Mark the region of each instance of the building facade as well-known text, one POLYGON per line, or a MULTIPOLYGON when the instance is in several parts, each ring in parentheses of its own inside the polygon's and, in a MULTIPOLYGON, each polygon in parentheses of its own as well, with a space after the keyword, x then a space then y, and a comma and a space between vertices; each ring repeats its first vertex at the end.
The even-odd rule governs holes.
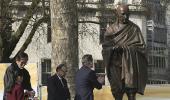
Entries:
MULTIPOLYGON (((115 5, 120 2, 127 3, 129 6, 131 15, 130 16, 130 20, 137 24, 140 28, 144 37, 144 39, 147 45, 149 66, 148 69, 149 76, 148 80, 148 84, 163 84, 168 83, 168 73, 170 73, 170 68, 167 66, 170 66, 170 54, 168 57, 168 51, 170 47, 170 7, 167 7, 167 14, 165 8, 166 7, 161 6, 159 0, 78 0, 78 5, 79 25, 78 29, 79 35, 79 64, 81 68, 81 57, 85 54, 92 54, 94 59, 94 66, 95 64, 94 70, 98 73, 105 74, 105 68, 102 62, 103 58, 101 52, 102 48, 101 44, 102 40, 102 36, 108 26, 115 21, 113 10, 115 9, 115 5), (167 19, 165 22, 165 13, 167 19)), ((29 56, 29 63, 36 63, 38 68, 38 88, 46 85, 46 80, 51 74, 51 61, 52 49, 50 39, 50 24, 44 22, 37 30, 34 36, 32 41, 26 50, 29 56)), ((21 5, 21 11, 14 10, 15 16, 19 18, 23 18, 26 8, 24 11, 23 7, 27 8, 30 4, 30 0, 23 1, 15 0, 14 5, 21 5), (28 6, 22 6, 26 4, 28 6)), ((25 40, 29 34, 30 30, 33 27, 29 26, 26 30, 23 36, 20 41, 17 45, 17 47, 11 56, 12 58, 20 48, 25 40)), ((14 32, 19 26, 20 22, 16 22, 12 24, 14 32)), ((105 85, 110 85, 106 77, 105 85)), ((35 19, 37 16, 42 16, 40 12, 39 14, 35 14, 35 19)), ((34 24, 31 20, 29 24, 34 24)), ((41 89, 40 91, 39 95, 41 95, 41 89)))
MULTIPOLYGON (((170 73, 170 2, 167 2, 166 9, 166 19, 167 33, 167 38, 168 52, 168 64, 167 75, 169 75, 170 73)), ((170 75, 168 78, 169 84, 170 82, 170 75)))
MULTIPOLYGON (((148 51, 148 57, 149 65, 148 69, 149 77, 148 84, 163 84, 168 83, 167 75, 168 63, 168 59, 167 36, 165 18, 162 16, 165 16, 165 7, 161 6, 159 0, 121 0, 78 0, 79 22, 79 64, 81 68, 81 57, 85 54, 92 54, 94 59, 94 63, 96 72, 105 74, 105 69, 102 62, 103 59, 101 53, 102 48, 101 43, 102 39, 102 35, 105 31, 108 26, 115 21, 113 10, 115 9, 115 5, 120 2, 127 3, 129 6, 131 15, 130 16, 130 20, 137 24, 140 28, 144 37, 144 39, 147 45, 148 51)), ((40 73, 40 85, 45 85, 47 81, 44 81, 47 77, 51 75, 51 54, 52 56, 51 48, 52 50, 50 40, 47 38, 50 37, 49 24, 44 23, 39 28, 36 33, 31 43, 28 47, 26 51, 30 55, 29 62, 32 63, 37 63, 40 73)), ((29 31, 30 31, 30 27, 28 27, 20 41, 17 45, 17 47, 12 55, 15 55, 28 35, 29 31)), ((16 12, 17 17, 22 17, 24 12, 25 11, 16 12)), ((21 22, 17 22, 13 24, 14 31, 21 22)), ((106 76, 106 85, 110 85, 109 84, 106 76)), ((29 3, 29 0, 25 1, 29 3)), ((169 16, 168 14, 167 12, 167 16, 169 16)), ((29 23, 32 24, 32 22, 29 23)))
POLYGON ((165 17, 166 11, 165 7, 160 4, 160 0, 148 0, 144 2, 146 6, 148 9, 149 13, 147 17, 147 41, 148 57, 148 61, 149 65, 148 70, 149 77, 148 82, 150 84, 164 84, 168 83, 167 74, 166 72, 168 68, 168 56, 167 39, 167 33, 166 22, 165 17))

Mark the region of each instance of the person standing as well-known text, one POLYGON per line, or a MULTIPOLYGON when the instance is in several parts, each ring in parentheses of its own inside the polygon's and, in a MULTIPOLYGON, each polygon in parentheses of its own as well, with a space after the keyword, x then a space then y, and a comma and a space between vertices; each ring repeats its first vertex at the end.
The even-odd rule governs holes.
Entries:
POLYGON ((91 68, 93 68, 93 60, 92 55, 88 54, 87 54, 83 56, 82 59, 82 64, 83 66, 77 71, 75 81, 76 85, 75 83, 76 87, 76 93, 75 100, 94 100, 93 91, 94 88, 101 89, 102 87, 102 83, 104 83, 104 78, 102 77, 97 77, 96 74, 91 68))
POLYGON ((65 64, 61 64, 57 66, 56 70, 56 74, 50 77, 47 81, 47 86, 48 100, 70 100, 70 94, 67 83, 66 79, 64 78, 66 74, 67 70, 66 66, 65 64))
POLYGON ((124 92, 125 93, 126 93, 128 97, 128 100, 136 100, 136 93, 142 94, 143 96, 147 81, 147 67, 148 65, 146 57, 146 46, 141 32, 139 27, 135 24, 129 20, 129 10, 128 5, 123 4, 119 4, 116 10, 117 16, 117 21, 108 27, 104 35, 104 41, 102 44, 103 48, 102 53, 104 61, 105 67, 106 65, 107 76, 111 86, 111 90, 115 100, 122 100, 124 92))
POLYGON ((12 88, 11 92, 8 92, 7 95, 7 100, 25 100, 24 97, 24 90, 21 84, 22 84, 23 78, 23 73, 21 71, 17 71, 15 74, 15 76, 14 76, 16 81, 15 82, 14 86, 12 88))
POLYGON ((21 84, 23 88, 23 89, 28 91, 27 93, 32 96, 36 95, 34 94, 36 93, 32 91, 34 91, 32 88, 30 80, 30 75, 28 71, 24 68, 27 63, 28 59, 28 55, 27 54, 23 52, 19 52, 16 56, 14 60, 15 60, 6 70, 4 77, 4 93, 3 100, 6 100, 6 95, 9 91, 10 93, 16 81, 15 78, 15 74, 17 71, 21 71, 23 74, 23 80, 21 84))

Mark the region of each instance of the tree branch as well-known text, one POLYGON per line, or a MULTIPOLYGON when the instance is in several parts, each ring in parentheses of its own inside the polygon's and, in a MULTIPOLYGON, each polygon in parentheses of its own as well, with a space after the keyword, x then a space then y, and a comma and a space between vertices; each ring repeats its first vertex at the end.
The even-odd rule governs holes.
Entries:
POLYGON ((20 50, 21 51, 25 51, 26 50, 28 46, 31 42, 36 31, 40 25, 41 24, 44 22, 45 22, 49 21, 49 17, 44 17, 40 19, 32 25, 34 26, 33 27, 28 37, 23 45, 20 50))
POLYGON ((29 22, 29 21, 32 17, 34 13, 35 13, 39 3, 41 0, 32 0, 32 3, 30 7, 27 11, 25 17, 23 18, 21 23, 15 34, 12 34, 10 38, 9 37, 7 43, 5 43, 3 53, 2 62, 9 62, 10 60, 9 58, 12 53, 12 52, 15 48, 17 44, 24 32, 29 22))
POLYGON ((23 34, 29 22, 29 21, 33 15, 36 11, 36 9, 38 5, 38 3, 42 0, 33 0, 30 8, 27 12, 25 18, 23 18, 21 23, 15 34, 12 36, 12 39, 11 44, 15 44, 10 46, 14 47, 13 46, 15 45, 15 47, 20 38, 23 34))
MULTIPOLYGON (((12 35, 8 42, 8 46, 3 49, 5 49, 3 54, 5 55, 3 56, 7 56, 5 58, 7 59, 8 58, 9 60, 9 56, 10 56, 12 52, 15 48, 19 40, 23 34, 28 24, 30 19, 31 19, 33 15, 36 11, 36 9, 38 5, 41 0, 33 0, 31 5, 24 18, 23 18, 21 23, 15 34, 12 35)), ((7 61, 5 59, 3 60, 7 61)))
POLYGON ((35 12, 36 8, 37 8, 38 4, 41 0, 33 0, 30 8, 27 12, 25 18, 22 19, 22 22, 16 32, 13 36, 12 38, 14 43, 15 42, 17 41, 18 43, 17 39, 18 41, 20 37, 21 37, 25 30, 29 22, 29 21, 35 12))

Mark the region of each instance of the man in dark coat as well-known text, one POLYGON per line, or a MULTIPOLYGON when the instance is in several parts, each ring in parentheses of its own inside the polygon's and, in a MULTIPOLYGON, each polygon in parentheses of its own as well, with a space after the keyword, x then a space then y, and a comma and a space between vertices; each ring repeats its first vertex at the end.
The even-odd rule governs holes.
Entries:
POLYGON ((144 90, 146 85, 147 79, 147 67, 146 52, 146 48, 144 40, 141 32, 139 27, 135 24, 129 20, 129 9, 127 5, 121 4, 117 7, 116 11, 117 13, 117 21, 109 27, 107 28, 105 33, 104 36, 103 49, 102 53, 104 61, 104 63, 106 67, 107 75, 111 86, 111 90, 113 95, 115 98, 115 100, 122 100, 123 95, 126 91, 128 98, 128 100, 134 100, 136 99, 135 95, 137 94, 135 93, 144 94, 144 90))
POLYGON ((65 64, 59 64, 61 65, 57 66, 56 70, 56 74, 50 77, 47 82, 47 88, 48 96, 48 100, 70 100, 70 94, 67 83, 66 79, 64 78, 66 74, 67 70, 65 64))
POLYGON ((34 96, 35 94, 35 92, 32 92, 33 90, 31 86, 30 78, 30 74, 29 73, 24 67, 27 63, 28 59, 28 55, 27 54, 23 52, 20 52, 16 55, 15 60, 6 70, 4 77, 4 95, 3 99, 6 100, 6 94, 7 92, 11 92, 11 90, 13 87, 15 83, 15 81, 16 81, 14 76, 17 71, 21 71, 23 74, 23 79, 22 86, 24 90, 27 90, 29 95, 34 96))
POLYGON ((76 75, 75 81, 76 85, 76 93, 75 100, 94 100, 93 94, 93 90, 94 88, 101 89, 102 87, 102 83, 104 82, 104 78, 100 77, 98 79, 94 71, 90 69, 93 67, 93 60, 92 55, 86 54, 88 55, 84 55, 82 58, 82 62, 83 66, 79 69, 76 75))

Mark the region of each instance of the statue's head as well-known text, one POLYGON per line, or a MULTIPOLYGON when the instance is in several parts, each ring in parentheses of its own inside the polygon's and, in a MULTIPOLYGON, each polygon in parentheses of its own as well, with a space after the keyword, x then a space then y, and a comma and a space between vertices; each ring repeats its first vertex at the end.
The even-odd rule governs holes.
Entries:
POLYGON ((126 23, 128 22, 129 18, 129 9, 128 5, 124 4, 119 4, 116 9, 118 19, 119 23, 127 24, 126 23))

